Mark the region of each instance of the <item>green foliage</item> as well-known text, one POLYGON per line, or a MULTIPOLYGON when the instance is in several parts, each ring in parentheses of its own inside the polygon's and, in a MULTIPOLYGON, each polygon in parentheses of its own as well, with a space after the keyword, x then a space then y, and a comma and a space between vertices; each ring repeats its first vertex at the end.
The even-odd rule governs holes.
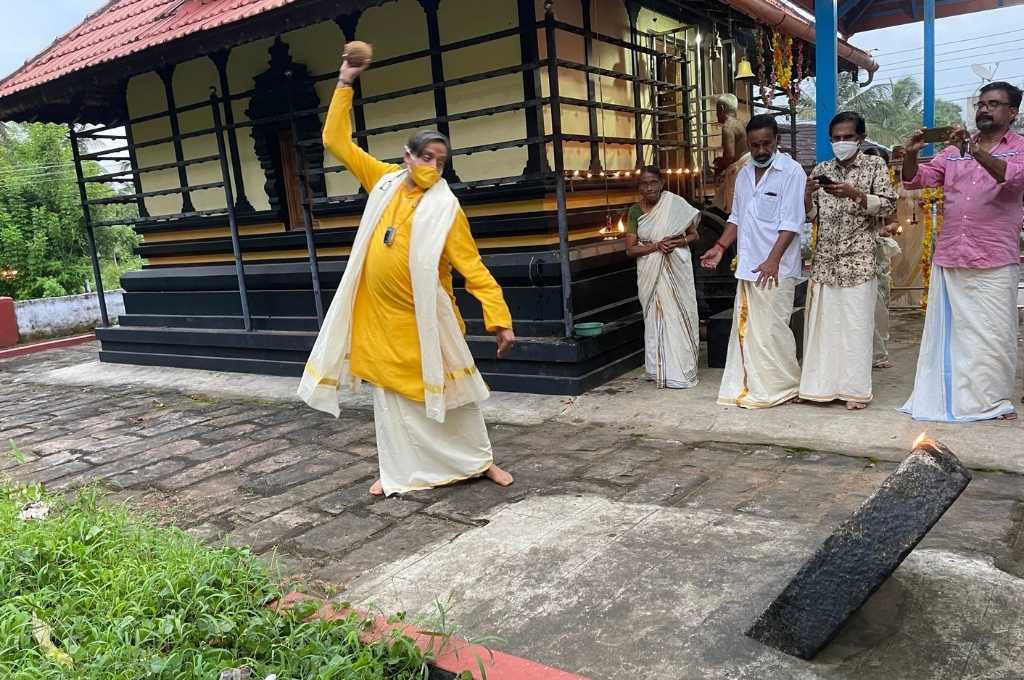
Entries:
MULTIPOLYGON (((83 292, 87 281, 94 287, 71 148, 66 127, 44 124, 15 125, 5 124, 0 135, 0 294, 20 299, 57 296, 83 292)), ((117 288, 121 272, 140 267, 142 261, 132 252, 138 238, 130 226, 97 229, 97 243, 103 265, 104 286, 117 288)), ((110 219, 120 214, 131 214, 131 208, 123 205, 94 206, 94 220, 110 219)), ((115 194, 107 185, 93 184, 90 188, 90 198, 104 198, 115 194)), ((84 168, 87 176, 109 172, 95 162, 87 161, 84 168)))
MULTIPOLYGON (((922 126, 923 114, 922 88, 912 77, 886 83, 877 83, 862 89, 852 81, 847 73, 841 73, 838 84, 838 111, 851 110, 860 113, 866 119, 868 136, 872 140, 887 146, 901 144, 916 130, 922 126)), ((963 122, 963 112, 959 105, 941 99, 936 101, 935 113, 937 126, 945 126, 963 122)), ((803 119, 815 120, 815 100, 804 93, 797 106, 798 116, 803 119)))
POLYGON ((259 561, 246 550, 204 547, 178 529, 157 527, 121 507, 104 507, 95 491, 85 490, 75 499, 47 496, 38 486, 25 489, 0 488, 0 638, 0 677, 12 680, 210 680, 226 669, 249 666, 259 680, 274 672, 280 680, 409 680, 426 677, 426 658, 409 638, 396 633, 370 645, 360 639, 373 623, 354 615, 340 621, 309 620, 316 606, 305 602, 279 614, 265 606, 282 595, 259 561), (41 499, 52 505, 48 518, 25 522, 16 517, 26 502, 41 499), (45 625, 54 646, 49 648, 32 634, 45 625))

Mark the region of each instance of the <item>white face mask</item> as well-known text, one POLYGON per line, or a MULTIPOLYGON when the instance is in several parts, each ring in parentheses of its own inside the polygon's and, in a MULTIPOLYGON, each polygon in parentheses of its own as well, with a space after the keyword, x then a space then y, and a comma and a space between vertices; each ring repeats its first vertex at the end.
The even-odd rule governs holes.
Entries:
POLYGON ((771 166, 776 156, 776 153, 773 153, 769 158, 762 162, 757 161, 752 155, 750 159, 751 164, 758 168, 767 168, 771 166))
POLYGON ((838 142, 833 142, 831 146, 835 157, 841 161, 845 161, 854 157, 859 150, 860 145, 858 142, 850 141, 840 141, 838 142))

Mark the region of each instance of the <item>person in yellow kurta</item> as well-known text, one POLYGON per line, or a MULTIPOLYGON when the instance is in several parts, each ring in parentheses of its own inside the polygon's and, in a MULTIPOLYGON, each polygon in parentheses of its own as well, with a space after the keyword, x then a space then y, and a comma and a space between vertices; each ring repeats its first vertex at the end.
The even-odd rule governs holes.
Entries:
POLYGON ((350 117, 353 95, 351 85, 368 64, 357 67, 343 61, 323 132, 323 145, 349 169, 369 195, 342 280, 305 368, 298 393, 310 406, 339 416, 338 391, 341 387, 356 389, 364 381, 372 385, 380 476, 369 491, 376 496, 434 487, 482 475, 505 487, 513 482, 512 476, 494 464, 492 448, 478 403, 489 396, 488 388, 477 370, 464 336, 466 327, 456 305, 452 284, 452 267, 464 277, 466 289, 482 303, 485 328, 496 336, 498 358, 505 356, 515 342, 510 313, 499 286, 484 265, 459 202, 441 176, 451 148, 447 137, 434 130, 418 131, 406 144, 403 166, 381 162, 353 143, 350 117))

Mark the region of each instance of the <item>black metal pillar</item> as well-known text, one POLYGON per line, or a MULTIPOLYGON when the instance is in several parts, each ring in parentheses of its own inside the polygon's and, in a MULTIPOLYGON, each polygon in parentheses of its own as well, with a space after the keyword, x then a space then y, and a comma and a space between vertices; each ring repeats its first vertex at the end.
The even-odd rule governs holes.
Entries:
MULTIPOLYGON (((588 69, 594 65, 593 48, 593 31, 591 13, 591 0, 581 0, 582 10, 582 27, 584 34, 584 64, 587 68, 586 77, 588 100, 592 105, 597 99, 595 81, 596 76, 588 69)), ((588 109, 590 144, 590 156, 589 171, 595 174, 601 172, 603 168, 600 156, 598 116, 598 109, 591 105, 588 109)), ((604 109, 600 113, 604 123, 604 109)))
MULTIPOLYGON (((542 92, 539 67, 522 71, 524 102, 538 102, 524 109, 526 128, 526 138, 537 139, 543 136, 543 107, 539 102, 542 92)), ((521 60, 523 64, 533 64, 539 62, 539 53, 536 24, 537 20, 534 0, 517 0, 518 18, 520 29, 520 42, 521 60)), ((545 172, 549 170, 544 142, 541 141, 527 145, 528 160, 523 174, 545 172)))
MULTIPOLYGON (((641 106, 641 97, 639 80, 639 61, 637 49, 630 49, 633 79, 632 86, 634 106, 637 112, 634 119, 636 164, 637 168, 644 166, 643 143, 642 145, 643 131, 642 114, 638 113, 641 106)), ((637 28, 638 17, 641 6, 636 0, 626 0, 626 8, 630 29, 630 42, 637 46, 639 36, 637 28)), ((656 103, 653 108, 657 107, 656 103)))
POLYGON ((227 143, 230 153, 231 165, 234 177, 234 184, 236 201, 235 206, 236 210, 242 212, 254 212, 254 208, 247 199, 235 125, 235 120, 227 70, 230 53, 230 48, 211 53, 210 57, 217 68, 221 92, 224 100, 224 120, 226 124, 227 143))
MULTIPOLYGON (((129 158, 132 174, 133 187, 136 194, 142 194, 143 190, 139 171, 139 165, 134 142, 134 138, 127 95, 127 80, 122 83, 122 101, 125 136, 125 142, 128 148, 129 158)), ((140 218, 149 216, 145 203, 145 199, 140 197, 135 201, 140 218)))
POLYGON ((74 128, 74 124, 69 125, 69 134, 83 214, 86 233, 95 282, 102 327, 109 327, 110 323, 106 303, 96 242, 82 165, 78 136, 74 128))
POLYGON ((317 317, 318 329, 323 326, 324 312, 320 278, 313 226, 312 202, 313 198, 312 193, 309 189, 307 165, 296 122, 293 95, 293 72, 289 71, 285 73, 288 79, 288 96, 289 122, 294 143, 296 168, 300 189, 300 199, 302 204, 304 229, 312 286, 317 317))
POLYGON ((571 270, 566 201, 566 188, 559 94, 555 20, 552 0, 546 0, 545 5, 545 33, 547 53, 549 90, 552 128, 552 141, 556 191, 556 204, 559 239, 560 271, 563 302, 563 316, 565 337, 572 337, 574 330, 574 316, 573 312, 571 270))
MULTIPOLYGON (((433 83, 441 83, 445 80, 441 47, 438 11, 440 0, 419 0, 426 16, 429 46, 431 53, 430 60, 433 83)), ((450 126, 447 120, 448 114, 446 91, 444 87, 434 87, 435 115, 439 121, 436 129, 451 140, 450 126)), ((450 182, 459 182, 452 157, 449 158, 443 173, 446 180, 450 182)))
POLYGON ((253 326, 249 308, 246 282, 235 210, 235 202, 232 187, 231 177, 229 172, 223 124, 220 109, 220 100, 217 95, 216 89, 211 87, 210 104, 218 150, 230 232, 244 326, 246 331, 253 331, 253 326))
POLYGON ((179 120, 173 89, 173 75, 175 68, 173 64, 156 70, 164 84, 168 118, 170 123, 171 133, 175 155, 175 159, 178 164, 178 171, 180 186, 182 190, 182 213, 191 213, 195 211, 188 188, 189 184, 186 168, 184 164, 184 157, 179 120))

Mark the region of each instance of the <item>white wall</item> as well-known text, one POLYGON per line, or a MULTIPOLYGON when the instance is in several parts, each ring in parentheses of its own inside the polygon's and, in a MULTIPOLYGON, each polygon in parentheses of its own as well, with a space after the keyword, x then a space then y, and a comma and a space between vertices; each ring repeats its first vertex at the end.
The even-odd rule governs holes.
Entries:
MULTIPOLYGON (((78 295, 21 301, 15 302, 15 313, 21 342, 63 336, 73 333, 90 331, 100 325, 101 321, 98 298, 94 292, 78 295)), ((117 318, 125 312, 122 291, 105 291, 105 299, 108 313, 111 323, 116 323, 117 318)))

